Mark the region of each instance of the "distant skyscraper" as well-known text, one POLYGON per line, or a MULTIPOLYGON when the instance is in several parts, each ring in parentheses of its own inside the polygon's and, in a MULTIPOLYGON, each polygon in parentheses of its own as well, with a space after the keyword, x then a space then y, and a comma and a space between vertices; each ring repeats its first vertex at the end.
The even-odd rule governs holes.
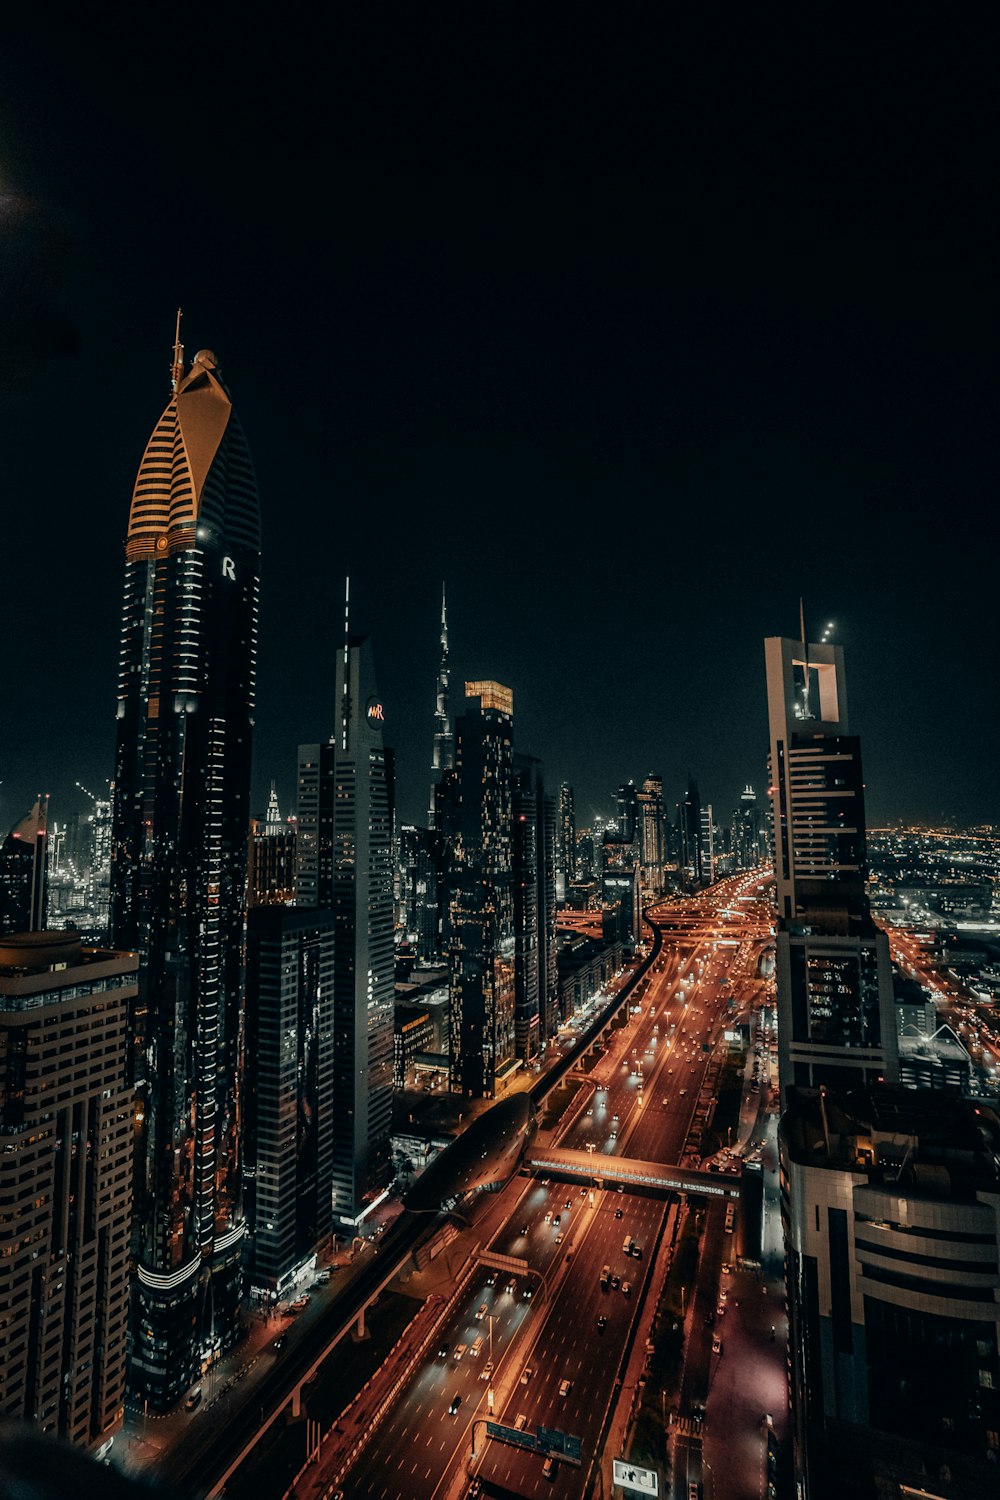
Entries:
POLYGON ((248 913, 248 938, 246 1035, 248 1056, 254 1060, 245 1082, 244 1166, 248 1231, 247 1262, 252 1287, 280 1294, 329 1237, 332 1228, 334 1097, 334 921, 332 913, 285 906, 258 906, 248 913))
POLYGON ((175 346, 172 395, 146 447, 134 489, 127 535, 112 836, 111 931, 115 946, 140 952, 139 995, 133 1012, 136 1082, 141 1102, 135 1213, 136 1292, 131 1378, 136 1395, 158 1411, 174 1403, 207 1361, 232 1344, 240 1333, 242 1211, 239 1150, 244 926, 260 552, 258 495, 250 455, 214 353, 201 351, 186 371, 179 341, 175 346))
POLYGON ((762 819, 754 788, 748 784, 742 792, 739 805, 733 812, 730 843, 734 869, 743 870, 752 868, 759 864, 764 856, 762 841, 762 819))
POLYGON ((47 836, 48 796, 40 796, 29 813, 11 828, 0 849, 0 935, 41 930, 46 926, 48 899, 48 840, 47 836))
POLYGON ((638 794, 634 782, 630 781, 618 788, 617 798, 618 814, 617 818, 618 836, 625 843, 636 842, 638 835, 638 794))
POLYGON ((559 793, 555 878, 556 884, 556 900, 561 901, 566 900, 566 889, 576 880, 576 833, 573 786, 564 783, 560 786, 559 793))
POLYGON ((264 822, 252 820, 249 853, 247 904, 250 908, 257 905, 292 904, 295 895, 296 837, 295 821, 286 822, 282 820, 273 781, 264 822))
POLYGON ((453 801, 448 818, 452 857, 451 898, 451 1085, 454 1090, 472 1096, 495 1096, 515 1066, 515 1033, 514 922, 512 880, 512 691, 492 681, 466 683, 465 711, 455 724, 455 774, 450 786, 453 801))
POLYGON ((437 679, 432 762, 432 781, 429 808, 429 828, 436 828, 436 807, 435 790, 444 772, 452 768, 454 764, 454 733, 449 711, 449 652, 445 589, 442 583, 439 663, 437 679))
POLYGON ((769 764, 778 923, 776 944, 779 1068, 783 1097, 788 1087, 828 1084, 843 1089, 898 1078, 897 1030, 888 940, 871 919, 866 891, 866 837, 860 741, 849 732, 843 650, 837 646, 768 637, 765 650, 770 736, 769 764))
POLYGON ((702 885, 702 857, 703 851, 701 805, 697 782, 689 776, 687 791, 682 801, 677 804, 677 819, 679 854, 682 878, 690 885, 702 885))
POLYGON ((335 1116, 333 1148, 334 1214, 340 1222, 353 1222, 390 1179, 391 1165, 394 969, 391 768, 381 735, 386 715, 376 687, 371 642, 366 638, 353 637, 337 654, 335 728, 330 743, 299 747, 299 855, 295 904, 331 909, 335 915, 334 1018, 335 1116))
POLYGON ((648 891, 655 893, 662 891, 666 858, 662 777, 652 775, 645 778, 637 795, 638 836, 642 881, 648 891))
POLYGON ((82 948, 77 935, 53 930, 0 940, 0 1205, 0 1304, 4 1337, 0 1341, 0 1412, 92 1450, 106 1443, 123 1424, 128 1339, 130 1234, 132 1206, 133 1092, 128 1082, 128 1007, 135 994, 136 954, 82 948))
POLYGON ((715 878, 716 853, 714 817, 712 803, 707 803, 700 806, 699 851, 699 864, 702 883, 711 884, 715 878))
POLYGON ((402 825, 398 845, 399 897, 399 919, 407 941, 411 943, 418 960, 429 961, 438 955, 438 872, 435 857, 436 834, 425 828, 402 825))

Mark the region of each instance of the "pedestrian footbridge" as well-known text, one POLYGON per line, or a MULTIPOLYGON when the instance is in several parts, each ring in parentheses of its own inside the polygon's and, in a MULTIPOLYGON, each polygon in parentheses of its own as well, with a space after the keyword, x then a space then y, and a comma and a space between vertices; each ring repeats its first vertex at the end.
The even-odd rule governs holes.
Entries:
POLYGON ((525 1154, 524 1163, 533 1175, 549 1175, 602 1187, 613 1185, 634 1190, 685 1193, 704 1197, 738 1199, 740 1195, 740 1181, 738 1176, 667 1165, 660 1163, 563 1148, 532 1148, 525 1154))

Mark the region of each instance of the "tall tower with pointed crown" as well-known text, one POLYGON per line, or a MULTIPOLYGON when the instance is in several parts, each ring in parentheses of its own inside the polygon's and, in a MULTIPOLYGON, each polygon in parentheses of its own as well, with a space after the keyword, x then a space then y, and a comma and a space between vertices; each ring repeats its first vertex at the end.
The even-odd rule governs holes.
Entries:
POLYGON ((148 442, 134 488, 127 533, 112 839, 111 930, 115 947, 140 952, 139 990, 130 1018, 138 1109, 131 1384, 135 1395, 157 1411, 172 1406, 207 1362, 234 1343, 240 1332, 242 1212, 239 1183, 242 966, 260 555, 259 502, 250 453, 214 354, 202 350, 186 369, 177 330, 169 400, 148 442))

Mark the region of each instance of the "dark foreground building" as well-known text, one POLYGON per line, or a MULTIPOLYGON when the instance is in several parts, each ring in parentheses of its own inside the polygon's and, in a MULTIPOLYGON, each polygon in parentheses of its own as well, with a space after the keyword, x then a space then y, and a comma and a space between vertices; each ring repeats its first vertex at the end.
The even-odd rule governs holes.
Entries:
POLYGON ((128 1011, 135 994, 137 955, 82 947, 77 934, 32 931, 0 940, 0 1414, 94 1451, 104 1446, 122 1425, 126 1383, 132 1183, 133 1093, 126 1080, 128 1011))
POLYGON ((806 1500, 869 1500, 870 1496, 975 1499, 1000 1491, 1000 1114, 987 1102, 886 1086, 846 1093, 791 1087, 780 1129, 782 1197, 788 1276, 792 1394, 798 1492, 806 1500))
POLYGON ((114 944, 140 953, 139 995, 132 1017, 135 1082, 142 1108, 135 1191, 135 1291, 131 1379, 136 1396, 158 1411, 173 1404, 202 1369, 235 1341, 240 1331, 242 1213, 239 1102, 243 941, 260 552, 258 496, 250 455, 214 354, 202 350, 186 370, 180 344, 175 347, 173 392, 146 448, 135 486, 127 534, 112 843, 111 928, 114 944))

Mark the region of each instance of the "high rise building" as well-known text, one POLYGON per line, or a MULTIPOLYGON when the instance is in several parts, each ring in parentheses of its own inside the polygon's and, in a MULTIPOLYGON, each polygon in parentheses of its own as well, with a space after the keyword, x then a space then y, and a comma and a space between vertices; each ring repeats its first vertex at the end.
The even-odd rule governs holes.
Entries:
POLYGON ((48 901, 48 796, 40 796, 27 815, 12 827, 0 848, 0 935, 42 930, 46 925, 48 901))
POLYGON ((514 899, 515 961, 515 1044, 518 1057, 527 1062, 555 1035, 559 1023, 555 920, 556 910, 556 879, 557 806, 555 798, 545 793, 542 762, 535 757, 515 752, 513 759, 513 802, 512 875, 514 899))
POLYGON ((638 837, 638 792, 632 780, 620 786, 617 793, 617 828, 619 839, 625 843, 634 843, 638 837))
POLYGON ((623 840, 613 826, 604 832, 601 853, 601 897, 608 907, 618 906, 618 914, 614 929, 617 940, 631 949, 639 940, 641 933, 642 911, 639 868, 634 842, 623 840))
POLYGON ((136 995, 136 954, 84 948, 75 933, 31 932, 0 939, 0 1206, 0 1413, 93 1450, 102 1447, 122 1425, 126 1385, 132 1197, 133 1091, 127 1080, 129 1002, 136 995))
POLYGON ((431 830, 410 825, 402 825, 398 845, 399 903, 399 921, 405 937, 420 962, 428 962, 438 956, 438 872, 435 851, 437 836, 431 830))
POLYGON ((703 852, 701 805, 697 782, 693 777, 689 777, 687 790, 684 797, 676 806, 679 862, 682 881, 689 886, 699 887, 703 882, 702 856, 703 852))
POLYGON ((996 1493, 1000 1441, 1000 1119, 994 1101, 878 1085, 850 1090, 789 1087, 778 1133, 790 1329, 789 1342, 796 1494, 804 1500, 840 1500, 854 1496, 951 1497, 967 1500, 996 1493))
POLYGON ((567 888, 576 880, 576 833, 573 786, 562 782, 559 792, 555 879, 557 901, 565 901, 567 888))
POLYGON ((717 856, 713 807, 711 803, 701 804, 699 816, 700 821, 699 832, 699 855, 700 877, 703 884, 710 884, 716 879, 716 860, 717 856))
POLYGON ((741 794, 739 805, 733 812, 730 842, 734 870, 747 870, 755 867, 766 857, 763 845, 763 822, 754 789, 749 783, 741 794))
POLYGON ((247 901, 248 907, 273 904, 291 904, 295 899, 296 829, 294 820, 282 821, 275 788, 272 783, 265 820, 252 820, 250 833, 247 901))
POLYGON ((334 1111, 333 1152, 334 1216, 339 1222, 353 1224, 390 1181, 391 1161, 394 972, 391 759, 381 737, 386 713, 376 685, 371 641, 350 635, 336 657, 336 726, 330 742, 299 747, 298 861, 295 905, 333 910, 335 921, 334 974, 334 1111))
POLYGON ((249 449, 214 353, 201 350, 186 369, 177 327, 171 397, 147 445, 133 492, 127 535, 112 828, 111 933, 114 945, 140 952, 138 997, 132 1011, 135 1081, 141 1103, 135 1191, 135 1293, 131 1378, 136 1397, 158 1411, 173 1404, 202 1369, 241 1335, 241 1243, 245 1229, 241 1198, 239 1093, 243 1008, 243 947, 260 555, 259 502, 249 449))
POLYGON ((860 742, 848 727, 843 648, 774 637, 765 640, 770 746, 769 767, 778 923, 776 942, 779 1072, 783 1099, 788 1087, 825 1084, 842 1088, 898 1079, 898 1043, 888 938, 872 921, 866 890, 866 836, 860 742))
POLYGON ((275 905, 254 907, 248 914, 246 1024, 247 1051, 254 1065, 247 1069, 244 1100, 244 1165, 247 1225, 247 1270, 254 1290, 280 1295, 328 1238, 332 1230, 334 1098, 334 918, 330 912, 275 905))
POLYGON ((447 820, 451 851, 450 984, 451 1087, 454 1091, 477 1097, 495 1097, 517 1066, 515 1051, 515 946, 512 877, 512 767, 513 697, 511 690, 491 681, 466 682, 465 710, 455 723, 455 763, 447 820))
POLYGON ((432 779, 429 808, 429 827, 433 830, 436 826, 436 802, 435 789, 441 780, 443 774, 454 766, 454 732, 449 710, 449 651, 445 588, 442 583, 442 593, 440 627, 440 650, 436 689, 432 762, 432 779))
POLYGON ((649 892, 656 894, 662 892, 664 880, 664 867, 666 862, 665 827, 662 778, 657 775, 651 775, 645 778, 637 795, 638 835, 642 883, 649 892))

